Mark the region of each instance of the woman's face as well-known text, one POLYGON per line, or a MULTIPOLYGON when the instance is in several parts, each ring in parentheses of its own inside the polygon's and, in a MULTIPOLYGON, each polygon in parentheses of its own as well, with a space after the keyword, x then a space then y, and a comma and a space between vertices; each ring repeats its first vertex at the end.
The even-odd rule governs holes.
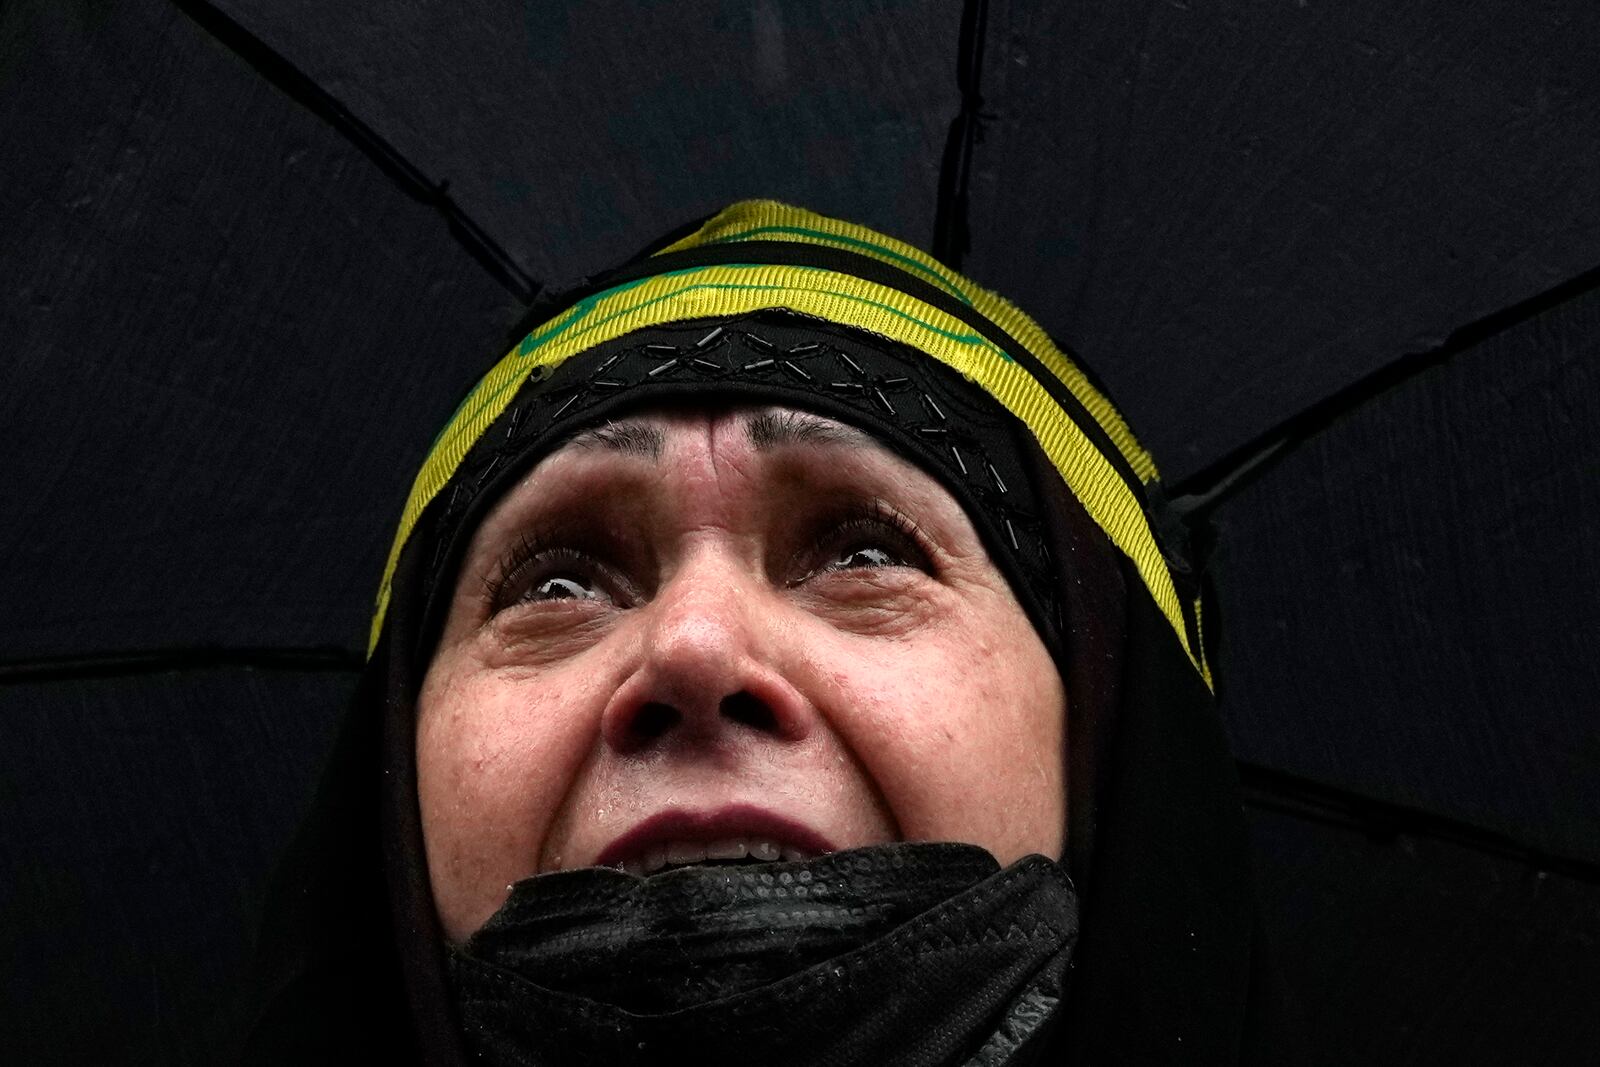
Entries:
POLYGON ((422 692, 416 740, 420 807, 431 884, 446 936, 463 942, 499 908, 512 882, 539 873, 611 862, 636 871, 710 845, 711 854, 802 854, 904 840, 967 842, 985 847, 1004 865, 1033 852, 1059 859, 1064 845, 1064 692, 1050 656, 958 503, 930 476, 859 430, 783 406, 710 411, 649 411, 579 435, 546 458, 493 509, 472 540, 422 692))

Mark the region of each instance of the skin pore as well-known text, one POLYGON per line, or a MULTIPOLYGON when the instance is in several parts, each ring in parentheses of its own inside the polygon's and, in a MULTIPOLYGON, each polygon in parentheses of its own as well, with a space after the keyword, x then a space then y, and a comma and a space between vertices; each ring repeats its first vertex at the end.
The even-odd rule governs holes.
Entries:
POLYGON ((649 409, 578 435, 545 458, 498 503, 473 536, 419 700, 416 745, 419 799, 429 874, 442 927, 451 942, 463 942, 503 904, 511 883, 537 873, 592 865, 609 842, 666 808, 712 809, 750 803, 803 823, 843 849, 899 840, 958 841, 984 846, 1005 866, 1031 852, 1061 858, 1065 820, 1064 689, 1048 652, 958 503, 931 476, 858 429, 779 405, 714 409, 649 409))

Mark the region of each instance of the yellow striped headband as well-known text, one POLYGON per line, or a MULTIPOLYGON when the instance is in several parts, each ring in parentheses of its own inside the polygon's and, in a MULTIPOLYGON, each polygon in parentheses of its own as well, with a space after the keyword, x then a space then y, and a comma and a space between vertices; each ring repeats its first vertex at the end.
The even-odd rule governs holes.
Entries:
POLYGON ((1210 685, 1211 679, 1199 635, 1199 598, 1182 596, 1145 504, 1159 479, 1154 463, 1109 401, 1033 320, 1011 304, 907 244, 869 229, 771 200, 736 202, 681 238, 587 285, 519 341, 468 393, 435 440, 411 488, 378 592, 368 652, 375 650, 387 613, 396 566, 424 511, 448 484, 469 452, 530 379, 541 379, 578 354, 633 332, 670 323, 783 309, 875 334, 922 352, 978 386, 1024 424, 1087 513, 1132 564, 1195 668, 1210 685))

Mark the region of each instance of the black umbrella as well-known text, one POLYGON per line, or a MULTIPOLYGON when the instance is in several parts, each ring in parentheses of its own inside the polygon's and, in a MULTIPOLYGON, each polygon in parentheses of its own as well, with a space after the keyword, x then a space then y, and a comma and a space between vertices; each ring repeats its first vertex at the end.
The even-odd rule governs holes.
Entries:
POLYGON ((664 229, 750 195, 793 201, 919 243, 1027 308, 1104 378, 1193 518, 1213 525, 1223 707, 1246 786, 1267 927, 1311 1033, 1335 1062, 1586 1063, 1599 1043, 1600 819, 1597 813, 1600 543, 1600 293, 1600 14, 1584 3, 1277 4, 1222 11, 1197 3, 850 3, 508 4, 16 2, 0 8, 0 334, 8 354, 0 414, 4 465, 0 895, 7 965, 0 1055, 17 1062, 213 1062, 228 1045, 216 1015, 243 966, 268 869, 300 813, 352 682, 388 534, 427 441, 530 297, 615 263, 664 229))

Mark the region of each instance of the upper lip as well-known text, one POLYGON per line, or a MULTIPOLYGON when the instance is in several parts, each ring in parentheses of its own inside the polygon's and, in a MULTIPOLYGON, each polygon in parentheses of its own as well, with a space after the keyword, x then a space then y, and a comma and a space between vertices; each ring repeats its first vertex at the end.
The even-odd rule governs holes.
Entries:
POLYGON ((624 860, 639 858, 650 846, 679 842, 709 843, 739 837, 769 840, 816 855, 836 851, 836 847, 818 832, 797 821, 752 805, 740 804, 703 812, 680 809, 668 809, 646 819, 608 844, 593 863, 598 866, 615 866, 624 860))

